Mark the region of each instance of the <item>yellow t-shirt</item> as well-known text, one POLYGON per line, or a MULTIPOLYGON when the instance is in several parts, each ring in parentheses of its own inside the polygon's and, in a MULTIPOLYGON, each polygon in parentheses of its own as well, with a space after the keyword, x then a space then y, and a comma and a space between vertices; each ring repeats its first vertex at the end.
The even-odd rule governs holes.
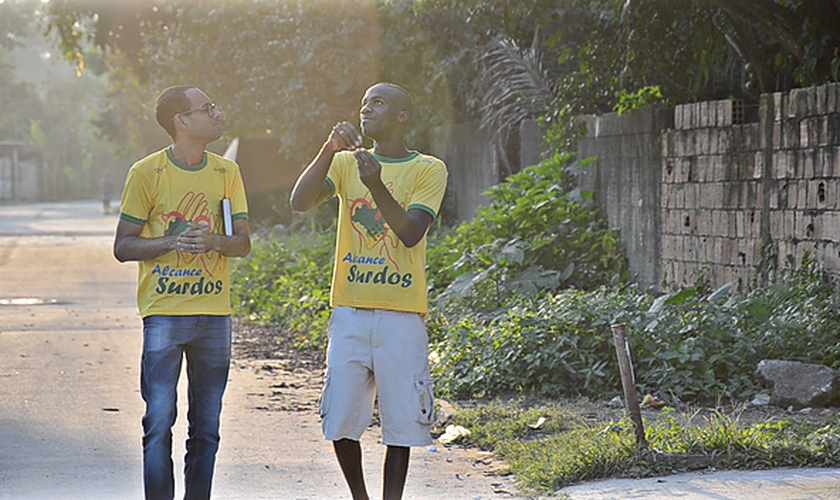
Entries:
MULTIPOLYGON (((120 218, 144 226, 139 237, 152 238, 179 233, 185 230, 189 222, 207 223, 214 233, 224 234, 221 204, 223 198, 231 199, 231 210, 234 220, 248 217, 247 201, 238 165, 234 162, 206 151, 203 160, 199 165, 190 167, 179 164, 172 155, 170 147, 138 160, 129 170, 120 206, 120 218)), ((203 254, 194 254, 172 251, 154 259, 139 262, 137 301, 141 316, 157 315, 230 315, 230 280, 228 259, 214 251, 203 254)))
MULTIPOLYGON (((425 268, 426 258, 426 237, 412 248, 407 248, 387 224, 375 204, 372 195, 359 178, 357 162, 351 152, 345 151, 335 155, 327 175, 327 181, 340 201, 336 245, 336 252, 331 293, 331 305, 425 313, 427 309, 425 268)), ((408 158, 392 159, 375 155, 382 166, 381 179, 396 201, 406 210, 421 209, 436 217, 446 189, 447 175, 446 165, 437 158, 413 152, 408 158)))

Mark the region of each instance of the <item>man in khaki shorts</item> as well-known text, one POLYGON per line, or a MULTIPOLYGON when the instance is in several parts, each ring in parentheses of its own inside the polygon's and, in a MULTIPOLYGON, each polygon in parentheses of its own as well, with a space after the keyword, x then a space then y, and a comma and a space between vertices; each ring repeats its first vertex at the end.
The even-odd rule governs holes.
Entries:
POLYGON ((373 151, 362 148, 362 135, 350 122, 337 122, 322 148, 298 179, 290 198, 295 211, 305 211, 336 195, 339 199, 338 231, 331 294, 332 313, 328 329, 327 370, 321 401, 322 430, 326 439, 333 441, 334 450, 354 500, 369 500, 363 474, 360 438, 370 422, 375 398, 378 393, 383 442, 387 446, 383 477, 383 500, 401 500, 405 483, 411 447, 431 444, 430 429, 434 416, 432 387, 427 356, 428 342, 423 318, 427 311, 425 268, 426 231, 436 216, 446 189, 447 171, 442 160, 406 149, 403 135, 413 113, 410 94, 394 84, 380 83, 368 88, 361 103, 360 122, 362 133, 373 140, 373 151))

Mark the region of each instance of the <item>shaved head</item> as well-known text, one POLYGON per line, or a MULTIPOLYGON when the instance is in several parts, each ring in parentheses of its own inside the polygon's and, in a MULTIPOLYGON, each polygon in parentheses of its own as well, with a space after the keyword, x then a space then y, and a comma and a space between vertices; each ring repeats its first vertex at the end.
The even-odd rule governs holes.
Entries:
POLYGON ((413 113, 413 101, 411 95, 403 88, 395 84, 386 82, 381 82, 369 87, 368 92, 375 90, 381 92, 388 97, 389 101, 393 103, 398 110, 403 111, 407 111, 409 118, 413 113))

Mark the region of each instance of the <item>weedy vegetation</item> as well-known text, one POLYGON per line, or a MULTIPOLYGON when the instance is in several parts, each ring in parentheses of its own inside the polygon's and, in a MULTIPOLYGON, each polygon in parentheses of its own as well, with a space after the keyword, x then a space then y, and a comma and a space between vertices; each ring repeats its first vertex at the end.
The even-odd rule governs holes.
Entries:
MULTIPOLYGON (((452 228, 435 227, 429 237, 428 266, 430 352, 437 395, 450 401, 491 401, 475 407, 463 406, 451 421, 472 431, 459 439, 465 444, 493 450, 506 461, 525 491, 544 493, 578 481, 609 476, 640 477, 693 467, 688 462, 651 460, 651 456, 701 457, 698 463, 719 468, 762 468, 792 465, 840 465, 840 427, 833 413, 801 422, 783 414, 742 422, 739 411, 763 390, 753 373, 761 359, 788 359, 840 368, 840 298, 818 264, 808 256, 798 265, 778 270, 778 283, 749 290, 734 282, 712 291, 701 274, 692 286, 665 293, 634 288, 627 280, 627 265, 616 236, 592 201, 592 194, 570 186, 586 164, 562 155, 558 155, 512 176, 487 192, 491 202, 477 211, 475 218, 452 228), (558 401, 579 398, 602 404, 622 393, 610 325, 625 322, 638 390, 668 405, 663 413, 646 413, 649 454, 636 451, 631 426, 622 412, 593 419, 558 401), (512 394, 541 400, 540 405, 492 402, 512 394), (712 407, 719 411, 691 416, 691 407, 712 407), (530 427, 541 416, 545 422, 537 428, 530 427)), ((327 228, 280 237, 257 237, 251 256, 238 262, 234 270, 234 301, 239 318, 253 323, 278 325, 294 333, 298 349, 324 349, 326 342, 334 231, 327 228)))

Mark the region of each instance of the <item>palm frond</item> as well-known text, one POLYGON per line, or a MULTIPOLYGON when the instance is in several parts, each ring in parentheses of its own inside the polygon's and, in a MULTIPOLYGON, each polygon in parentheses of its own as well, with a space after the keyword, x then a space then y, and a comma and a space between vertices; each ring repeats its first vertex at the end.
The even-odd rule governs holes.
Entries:
POLYGON ((484 99, 479 110, 481 118, 481 128, 492 133, 496 139, 507 135, 512 128, 527 119, 532 119, 545 113, 557 98, 557 86, 548 76, 542 65, 542 59, 536 43, 529 49, 520 49, 514 41, 509 39, 501 39, 492 46, 488 52, 478 59, 480 67, 484 99))

